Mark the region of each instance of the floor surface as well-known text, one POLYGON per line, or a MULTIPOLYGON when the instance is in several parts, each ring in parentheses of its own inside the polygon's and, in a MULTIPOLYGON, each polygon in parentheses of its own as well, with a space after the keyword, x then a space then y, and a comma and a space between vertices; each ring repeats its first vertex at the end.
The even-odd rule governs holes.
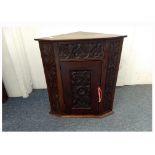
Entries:
POLYGON ((136 86, 129 86, 117 87, 115 95, 114 106, 114 114, 104 118, 64 118, 55 116, 49 114, 49 104, 47 90, 34 90, 31 94, 28 99, 18 98, 11 98, 3 105, 2 110, 2 130, 5 131, 152 131, 152 85, 138 85, 136 86))

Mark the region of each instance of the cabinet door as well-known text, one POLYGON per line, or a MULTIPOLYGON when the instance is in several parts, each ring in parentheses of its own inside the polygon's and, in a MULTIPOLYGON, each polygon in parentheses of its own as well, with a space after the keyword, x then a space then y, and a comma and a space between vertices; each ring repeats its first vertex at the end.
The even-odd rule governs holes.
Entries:
POLYGON ((98 114, 99 112, 99 101, 98 90, 98 86, 100 86, 101 78, 101 72, 102 62, 98 60, 95 60, 91 61, 64 61, 60 62, 61 68, 61 73, 63 88, 64 99, 65 109, 65 113, 70 114, 98 114))

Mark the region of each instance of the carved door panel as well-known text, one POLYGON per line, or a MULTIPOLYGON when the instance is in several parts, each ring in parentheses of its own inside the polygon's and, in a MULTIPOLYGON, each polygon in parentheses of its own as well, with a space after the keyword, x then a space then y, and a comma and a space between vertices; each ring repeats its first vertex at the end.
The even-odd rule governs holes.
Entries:
POLYGON ((65 112, 68 114, 98 114, 99 110, 99 106, 98 87, 100 85, 101 77, 101 72, 102 62, 98 60, 93 60, 95 61, 64 61, 60 62, 61 68, 61 73, 63 88, 64 92, 64 96, 65 112))

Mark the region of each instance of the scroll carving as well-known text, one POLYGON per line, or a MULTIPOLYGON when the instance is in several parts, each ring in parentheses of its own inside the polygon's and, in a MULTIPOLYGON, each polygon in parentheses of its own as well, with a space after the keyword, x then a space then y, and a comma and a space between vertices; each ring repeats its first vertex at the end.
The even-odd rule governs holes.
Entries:
POLYGON ((58 48, 59 46, 59 58, 62 59, 70 59, 87 58, 100 58, 104 56, 104 49, 102 45, 102 42, 100 41, 95 41, 91 42, 77 42, 73 43, 75 42, 69 43, 59 43, 58 48))
POLYGON ((109 52, 109 57, 107 69, 106 76, 106 81, 104 93, 105 97, 104 98, 104 111, 111 111, 112 109, 114 94, 116 83, 118 70, 120 59, 122 47, 123 39, 115 39, 117 40, 112 40, 108 42, 109 46, 109 49, 108 47, 110 54, 109 52))
POLYGON ((51 108, 52 112, 55 112, 59 110, 59 100, 58 91, 57 82, 56 65, 54 52, 53 45, 45 42, 44 43, 40 43, 41 54, 44 67, 44 70, 47 84, 49 96, 50 103, 53 103, 51 104, 52 110, 51 108))

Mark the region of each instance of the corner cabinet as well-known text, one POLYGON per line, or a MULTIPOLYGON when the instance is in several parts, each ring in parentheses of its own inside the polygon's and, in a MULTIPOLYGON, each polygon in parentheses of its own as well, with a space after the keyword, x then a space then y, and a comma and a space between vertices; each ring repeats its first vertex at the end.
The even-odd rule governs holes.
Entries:
POLYGON ((108 115, 112 113, 114 96, 121 53, 124 36, 111 35, 98 33, 80 32, 72 33, 50 37, 37 39, 39 43, 41 54, 46 80, 47 85, 50 104, 51 106, 50 113, 62 116, 71 117, 73 116, 78 117, 97 117, 104 116, 108 115))

